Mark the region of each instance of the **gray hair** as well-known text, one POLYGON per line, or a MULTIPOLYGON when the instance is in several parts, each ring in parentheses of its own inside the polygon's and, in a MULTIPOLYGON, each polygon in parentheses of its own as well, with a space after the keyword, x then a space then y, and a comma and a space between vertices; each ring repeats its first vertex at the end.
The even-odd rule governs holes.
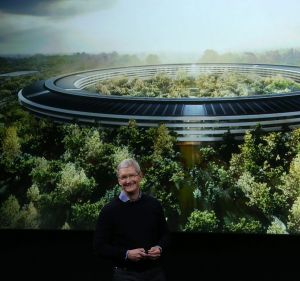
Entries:
POLYGON ((117 175, 119 172, 119 170, 123 168, 134 167, 137 173, 140 174, 141 172, 140 166, 136 160, 131 158, 127 158, 129 159, 125 159, 121 161, 117 167, 117 175))

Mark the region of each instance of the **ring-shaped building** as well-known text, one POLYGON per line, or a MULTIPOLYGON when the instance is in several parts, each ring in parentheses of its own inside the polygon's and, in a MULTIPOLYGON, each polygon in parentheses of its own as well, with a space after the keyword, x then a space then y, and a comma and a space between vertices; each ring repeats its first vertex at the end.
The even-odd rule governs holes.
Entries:
POLYGON ((127 125, 130 120, 136 120, 137 125, 143 127, 155 127, 162 123, 177 133, 179 142, 214 142, 223 140, 223 135, 229 131, 236 140, 242 139, 246 131, 255 128, 259 123, 265 131, 279 131, 286 127, 293 128, 300 128, 300 91, 281 94, 258 95, 242 97, 206 98, 154 98, 105 95, 86 90, 101 81, 121 76, 133 78, 149 79, 157 73, 166 73, 171 77, 175 77, 178 71, 184 71, 189 76, 197 76, 203 74, 221 74, 225 72, 236 72, 246 74, 254 74, 264 77, 269 77, 278 75, 300 82, 300 67, 290 66, 257 64, 161 64, 159 65, 136 66, 102 69, 92 70, 74 73, 39 81, 19 91, 18 96, 20 104, 37 116, 50 118, 58 122, 74 122, 106 126, 116 126, 127 125))

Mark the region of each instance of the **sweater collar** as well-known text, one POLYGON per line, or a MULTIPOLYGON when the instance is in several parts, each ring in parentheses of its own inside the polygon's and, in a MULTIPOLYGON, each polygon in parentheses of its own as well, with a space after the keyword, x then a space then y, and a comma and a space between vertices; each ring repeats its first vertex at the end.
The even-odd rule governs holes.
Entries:
MULTIPOLYGON (((127 202, 131 200, 129 198, 124 191, 121 191, 120 196, 119 194, 119 199, 123 202, 127 202)), ((139 191, 139 195, 137 200, 134 201, 136 201, 140 199, 142 195, 142 193, 143 192, 139 191)))

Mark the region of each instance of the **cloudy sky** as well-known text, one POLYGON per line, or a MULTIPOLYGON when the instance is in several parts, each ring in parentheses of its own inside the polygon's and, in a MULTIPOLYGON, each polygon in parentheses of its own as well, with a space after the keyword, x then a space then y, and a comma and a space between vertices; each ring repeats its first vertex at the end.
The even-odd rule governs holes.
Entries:
POLYGON ((158 0, 42 0, 0 0, 0 54, 68 53, 81 52, 95 53, 116 51, 120 53, 200 53, 207 49, 213 49, 219 52, 238 51, 255 51, 285 48, 300 48, 300 0, 158 0))

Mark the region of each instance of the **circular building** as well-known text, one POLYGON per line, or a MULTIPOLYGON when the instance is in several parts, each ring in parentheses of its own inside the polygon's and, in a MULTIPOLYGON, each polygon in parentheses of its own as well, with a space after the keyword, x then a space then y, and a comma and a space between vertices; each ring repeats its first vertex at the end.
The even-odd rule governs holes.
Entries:
POLYGON ((237 140, 242 139, 246 131, 255 128, 259 123, 265 131, 279 131, 286 127, 293 128, 300 128, 300 91, 282 94, 276 94, 242 97, 208 98, 157 98, 104 95, 86 90, 90 87, 101 81, 124 75, 129 78, 149 79, 157 73, 163 72, 174 78, 178 71, 184 71, 189 76, 197 76, 201 74, 232 72, 255 74, 264 77, 278 75, 300 82, 300 67, 258 64, 254 65, 248 64, 164 64, 160 65, 136 66, 92 70, 64 75, 46 80, 40 81, 19 91, 18 96, 20 104, 37 116, 52 119, 58 122, 74 122, 106 126, 114 126, 127 125, 130 120, 136 120, 138 126, 145 127, 155 127, 162 123, 177 133, 179 142, 213 142, 222 141, 224 133, 229 131, 237 140))

